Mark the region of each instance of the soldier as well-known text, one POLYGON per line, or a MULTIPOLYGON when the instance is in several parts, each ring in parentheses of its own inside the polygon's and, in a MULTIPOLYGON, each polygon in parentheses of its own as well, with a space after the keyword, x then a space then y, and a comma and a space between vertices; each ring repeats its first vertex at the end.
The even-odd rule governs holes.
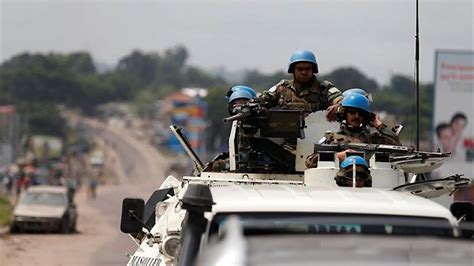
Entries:
POLYGON ((235 114, 235 108, 242 105, 246 103, 251 99, 256 97, 256 93, 255 90, 247 86, 239 85, 230 88, 226 95, 226 97, 229 101, 228 106, 228 110, 231 115, 235 114))
MULTIPOLYGON (((340 124, 340 130, 337 132, 327 132, 321 143, 325 144, 356 143, 381 144, 394 145, 401 145, 398 136, 382 122, 379 115, 375 114, 370 111, 369 100, 363 95, 355 93, 351 93, 345 97, 337 113, 337 119, 340 124), (378 132, 372 133, 370 132, 370 127, 375 129, 378 132)), ((306 165, 308 168, 317 166, 317 154, 313 153, 306 159, 306 165)), ((344 160, 348 151, 353 152, 351 149, 337 153, 337 156, 340 161, 344 160)))
MULTIPOLYGON (((228 111, 230 115, 234 115, 237 113, 237 109, 246 103, 251 99, 255 98, 256 94, 255 90, 250 87, 242 85, 238 85, 230 88, 226 94, 225 98, 226 97, 228 101, 228 111)), ((229 162, 228 153, 222 153, 208 163, 205 167, 205 171, 219 172, 228 171, 229 169, 229 162)))
POLYGON ((288 109, 303 109, 308 113, 320 110, 328 110, 327 117, 329 121, 336 121, 335 113, 343 97, 340 91, 330 82, 325 80, 323 81, 318 80, 314 74, 318 74, 318 66, 315 55, 311 51, 305 50, 300 50, 295 52, 291 55, 288 69, 288 73, 293 74, 293 80, 283 80, 262 94, 259 99, 265 107, 270 108, 276 106, 288 109))
POLYGON ((346 90, 342 93, 343 97, 347 97, 346 96, 353 93, 360 94, 366 97, 369 101, 369 102, 373 102, 372 98, 372 94, 370 93, 368 93, 364 90, 360 88, 353 88, 346 90))
POLYGON ((355 172, 356 182, 355 187, 372 187, 372 177, 371 177, 367 162, 360 156, 350 156, 344 160, 340 165, 340 169, 336 175, 335 179, 337 186, 353 187, 354 173, 354 163, 355 165, 355 172))

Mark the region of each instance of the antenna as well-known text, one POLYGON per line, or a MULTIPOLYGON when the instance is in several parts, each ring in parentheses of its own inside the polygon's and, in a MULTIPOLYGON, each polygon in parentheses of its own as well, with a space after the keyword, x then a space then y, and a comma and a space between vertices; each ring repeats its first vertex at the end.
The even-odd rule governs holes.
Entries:
POLYGON ((357 181, 356 176, 356 162, 355 158, 352 158, 352 171, 353 169, 352 184, 353 186, 351 187, 355 188, 356 186, 357 181))
POLYGON ((417 0, 416 0, 416 25, 415 46, 415 51, 416 73, 415 77, 416 103, 416 150, 419 150, 420 138, 420 115, 419 96, 419 52, 420 54, 419 47, 419 22, 418 9, 418 5, 419 1, 417 0))

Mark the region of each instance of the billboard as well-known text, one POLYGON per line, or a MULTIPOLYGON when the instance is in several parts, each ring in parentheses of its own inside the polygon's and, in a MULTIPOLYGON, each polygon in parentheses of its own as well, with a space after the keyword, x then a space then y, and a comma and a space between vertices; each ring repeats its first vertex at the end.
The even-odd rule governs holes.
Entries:
MULTIPOLYGON (((205 152, 205 131, 207 127, 206 118, 207 104, 203 98, 197 97, 190 100, 183 101, 179 100, 173 100, 172 105, 173 107, 170 112, 171 118, 170 116, 171 123, 182 128, 190 144, 197 154, 202 156, 205 152)), ((184 152, 179 142, 173 134, 169 133, 168 139, 169 149, 175 152, 184 152)))
MULTIPOLYGON (((474 51, 448 51, 442 50, 436 51, 435 58, 434 116, 433 123, 433 146, 435 150, 439 148, 442 152, 451 152, 451 159, 433 174, 439 177, 443 177, 458 173, 462 173, 467 177, 473 178, 474 160, 474 55, 474 51)), ((463 198, 468 196, 465 192, 463 198)))

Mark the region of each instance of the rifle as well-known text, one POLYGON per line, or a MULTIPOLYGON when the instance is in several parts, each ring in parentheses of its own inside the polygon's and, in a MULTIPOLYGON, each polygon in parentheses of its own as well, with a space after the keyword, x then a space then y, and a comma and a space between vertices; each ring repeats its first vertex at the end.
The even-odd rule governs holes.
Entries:
POLYGON ((256 119, 260 119, 265 118, 265 114, 267 110, 266 108, 262 106, 259 102, 254 101, 250 101, 245 104, 237 107, 233 110, 236 114, 229 117, 224 118, 223 121, 225 123, 231 122, 236 120, 241 121, 245 121, 251 119, 249 118, 256 119))
POLYGON ((398 154, 401 156, 395 156, 391 159, 398 160, 403 160, 413 156, 422 157, 439 157, 443 158, 445 157, 449 157, 451 153, 433 152, 428 152, 418 151, 413 148, 402 146, 379 144, 355 143, 342 143, 338 144, 314 144, 314 152, 327 151, 339 152, 350 149, 363 152, 367 151, 371 152, 390 153, 398 154))

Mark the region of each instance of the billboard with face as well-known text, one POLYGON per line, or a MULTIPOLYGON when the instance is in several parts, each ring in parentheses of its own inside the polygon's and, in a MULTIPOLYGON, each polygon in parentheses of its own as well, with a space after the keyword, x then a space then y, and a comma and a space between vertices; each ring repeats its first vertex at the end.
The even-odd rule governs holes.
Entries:
POLYGON ((441 177, 448 176, 457 173, 461 173, 468 177, 473 178, 474 160, 474 69, 474 51, 437 51, 435 61, 435 85, 433 137, 433 146, 435 150, 439 148, 442 152, 451 152, 451 160, 444 164, 434 175, 441 177))

